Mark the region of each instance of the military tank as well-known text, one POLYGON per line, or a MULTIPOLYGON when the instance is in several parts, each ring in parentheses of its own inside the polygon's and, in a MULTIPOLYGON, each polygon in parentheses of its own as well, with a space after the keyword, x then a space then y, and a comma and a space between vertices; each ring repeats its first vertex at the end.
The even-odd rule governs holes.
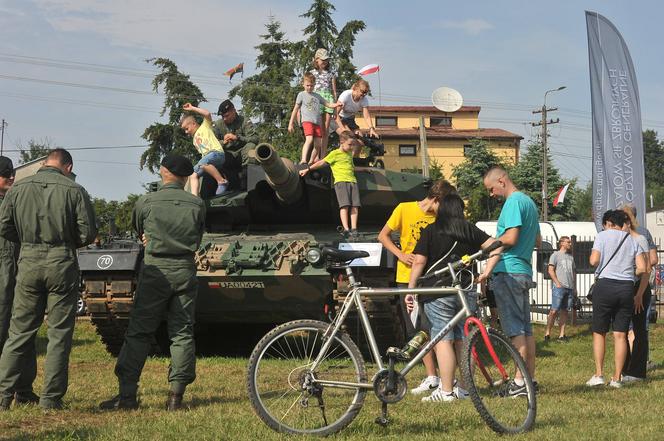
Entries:
MULTIPOLYGON (((346 240, 338 233, 339 211, 329 168, 312 171, 304 177, 299 176, 296 165, 284 158, 270 144, 261 144, 254 150, 255 162, 243 168, 240 188, 207 200, 206 233, 196 257, 199 285, 196 313, 196 346, 205 352, 248 353, 265 331, 277 324, 292 320, 310 318, 325 320, 333 317, 348 288, 345 276, 320 258, 322 246, 337 246, 346 240), (244 347, 223 348, 230 340, 244 347), (246 338, 238 342, 238 334, 246 338)), ((139 242, 123 241, 79 251, 83 297, 92 322, 109 352, 118 355, 127 325, 142 258, 142 247, 139 242)), ((422 176, 363 166, 376 161, 371 156, 356 161, 356 175, 361 196, 358 243, 377 242, 377 235, 394 208, 400 202, 421 199, 426 195, 427 182, 422 176)), ((404 328, 395 296, 364 301, 380 347, 403 344, 404 328)), ((394 283, 396 260, 392 254, 382 249, 379 265, 357 268, 356 274, 363 283, 372 286, 390 286, 394 283)), ((357 317, 351 317, 346 324, 348 332, 364 341, 357 317)), ((168 340, 163 331, 156 344, 165 352, 168 346, 168 340)), ((213 194, 215 184, 208 188, 205 184, 200 195, 213 194)), ((379 146, 371 149, 372 153, 381 154, 379 146)))

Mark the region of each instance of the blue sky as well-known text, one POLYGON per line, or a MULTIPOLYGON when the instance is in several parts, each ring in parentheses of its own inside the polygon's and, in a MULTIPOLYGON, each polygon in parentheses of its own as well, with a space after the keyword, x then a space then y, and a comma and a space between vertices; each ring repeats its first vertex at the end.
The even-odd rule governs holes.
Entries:
MULTIPOLYGON (((270 14, 281 22, 289 40, 300 40, 305 22, 297 16, 308 9, 310 1, 246 1, 116 0, 0 0, 0 27, 4 32, 0 44, 0 117, 8 121, 4 142, 6 154, 17 160, 16 144, 47 138, 60 147, 72 148, 78 179, 93 196, 122 200, 128 193, 142 193, 141 184, 157 179, 137 166, 142 147, 75 150, 84 147, 136 146, 146 143, 140 136, 148 125, 159 120, 163 97, 150 93, 153 69, 142 60, 153 57, 169 57, 195 81, 207 95, 209 108, 215 109, 231 87, 223 72, 240 62, 245 62, 245 77, 254 73, 255 49, 270 14)), ((392 2, 336 0, 334 18, 339 27, 349 19, 364 19, 368 28, 357 37, 354 62, 358 67, 371 63, 381 64, 381 104, 429 105, 431 92, 441 85, 460 90, 467 105, 481 105, 480 126, 502 128, 525 136, 523 145, 537 133, 529 124, 540 117, 530 112, 542 106, 544 92, 564 84, 568 89, 548 95, 547 104, 560 109, 550 116, 562 120, 550 129, 550 146, 555 163, 566 177, 578 177, 583 184, 590 178, 590 99, 584 10, 597 11, 618 26, 631 52, 639 84, 644 127, 664 132, 664 86, 662 58, 656 49, 661 38, 662 3, 654 1, 571 1, 547 2, 510 0, 461 2, 437 1, 392 2)), ((378 104, 377 77, 370 78, 375 93, 371 104, 378 104)))

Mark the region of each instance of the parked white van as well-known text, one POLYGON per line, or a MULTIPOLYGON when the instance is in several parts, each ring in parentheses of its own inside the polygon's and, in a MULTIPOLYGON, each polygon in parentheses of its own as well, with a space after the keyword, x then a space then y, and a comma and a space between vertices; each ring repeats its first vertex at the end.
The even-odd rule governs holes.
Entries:
MULTIPOLYGON (((552 253, 558 249, 558 241, 560 237, 565 236, 572 238, 573 246, 573 254, 577 270, 577 290, 579 297, 583 300, 588 289, 593 282, 593 277, 594 268, 589 265, 589 257, 597 231, 593 222, 575 222, 551 221, 549 222, 540 222, 540 228, 542 239, 542 248, 533 250, 532 262, 533 272, 533 280, 537 286, 531 290, 531 299, 532 321, 545 323, 551 300, 551 282, 548 272, 548 261, 552 253)), ((481 221, 476 224, 478 228, 490 235, 495 237, 497 221, 481 221)))

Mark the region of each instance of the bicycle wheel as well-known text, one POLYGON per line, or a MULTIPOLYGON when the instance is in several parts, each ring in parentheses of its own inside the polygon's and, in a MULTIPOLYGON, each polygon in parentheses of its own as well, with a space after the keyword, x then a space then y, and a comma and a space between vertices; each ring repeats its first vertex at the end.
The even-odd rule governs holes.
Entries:
POLYGON ((261 420, 276 431, 297 434, 329 435, 346 427, 360 411, 366 395, 366 389, 356 388, 339 388, 321 385, 312 379, 358 383, 367 381, 364 362, 358 348, 348 335, 340 331, 335 336, 322 361, 314 371, 309 368, 320 352, 324 341, 323 336, 330 324, 312 320, 298 320, 278 326, 263 337, 253 351, 249 361, 247 377, 247 386, 252 406, 261 420))
POLYGON ((487 425, 496 432, 511 434, 527 431, 532 427, 536 416, 536 402, 535 389, 531 378, 526 369, 526 364, 516 349, 511 343, 510 339, 500 332, 491 328, 487 329, 490 343, 503 369, 495 362, 491 354, 479 328, 475 328, 469 335, 464 346, 462 371, 467 388, 474 405, 487 425), (525 388, 516 392, 512 383, 517 373, 521 373, 525 383, 525 388))

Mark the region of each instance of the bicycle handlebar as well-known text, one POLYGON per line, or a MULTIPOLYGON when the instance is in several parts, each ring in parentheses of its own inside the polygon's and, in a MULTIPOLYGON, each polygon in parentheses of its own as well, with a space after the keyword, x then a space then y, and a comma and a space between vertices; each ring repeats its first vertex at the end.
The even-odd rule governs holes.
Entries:
POLYGON ((450 272, 450 270, 456 270, 465 266, 467 266, 474 261, 480 261, 490 257, 490 253, 503 246, 501 241, 497 240, 484 250, 481 250, 471 255, 467 255, 463 256, 458 260, 445 267, 418 278, 418 282, 431 279, 450 272))

